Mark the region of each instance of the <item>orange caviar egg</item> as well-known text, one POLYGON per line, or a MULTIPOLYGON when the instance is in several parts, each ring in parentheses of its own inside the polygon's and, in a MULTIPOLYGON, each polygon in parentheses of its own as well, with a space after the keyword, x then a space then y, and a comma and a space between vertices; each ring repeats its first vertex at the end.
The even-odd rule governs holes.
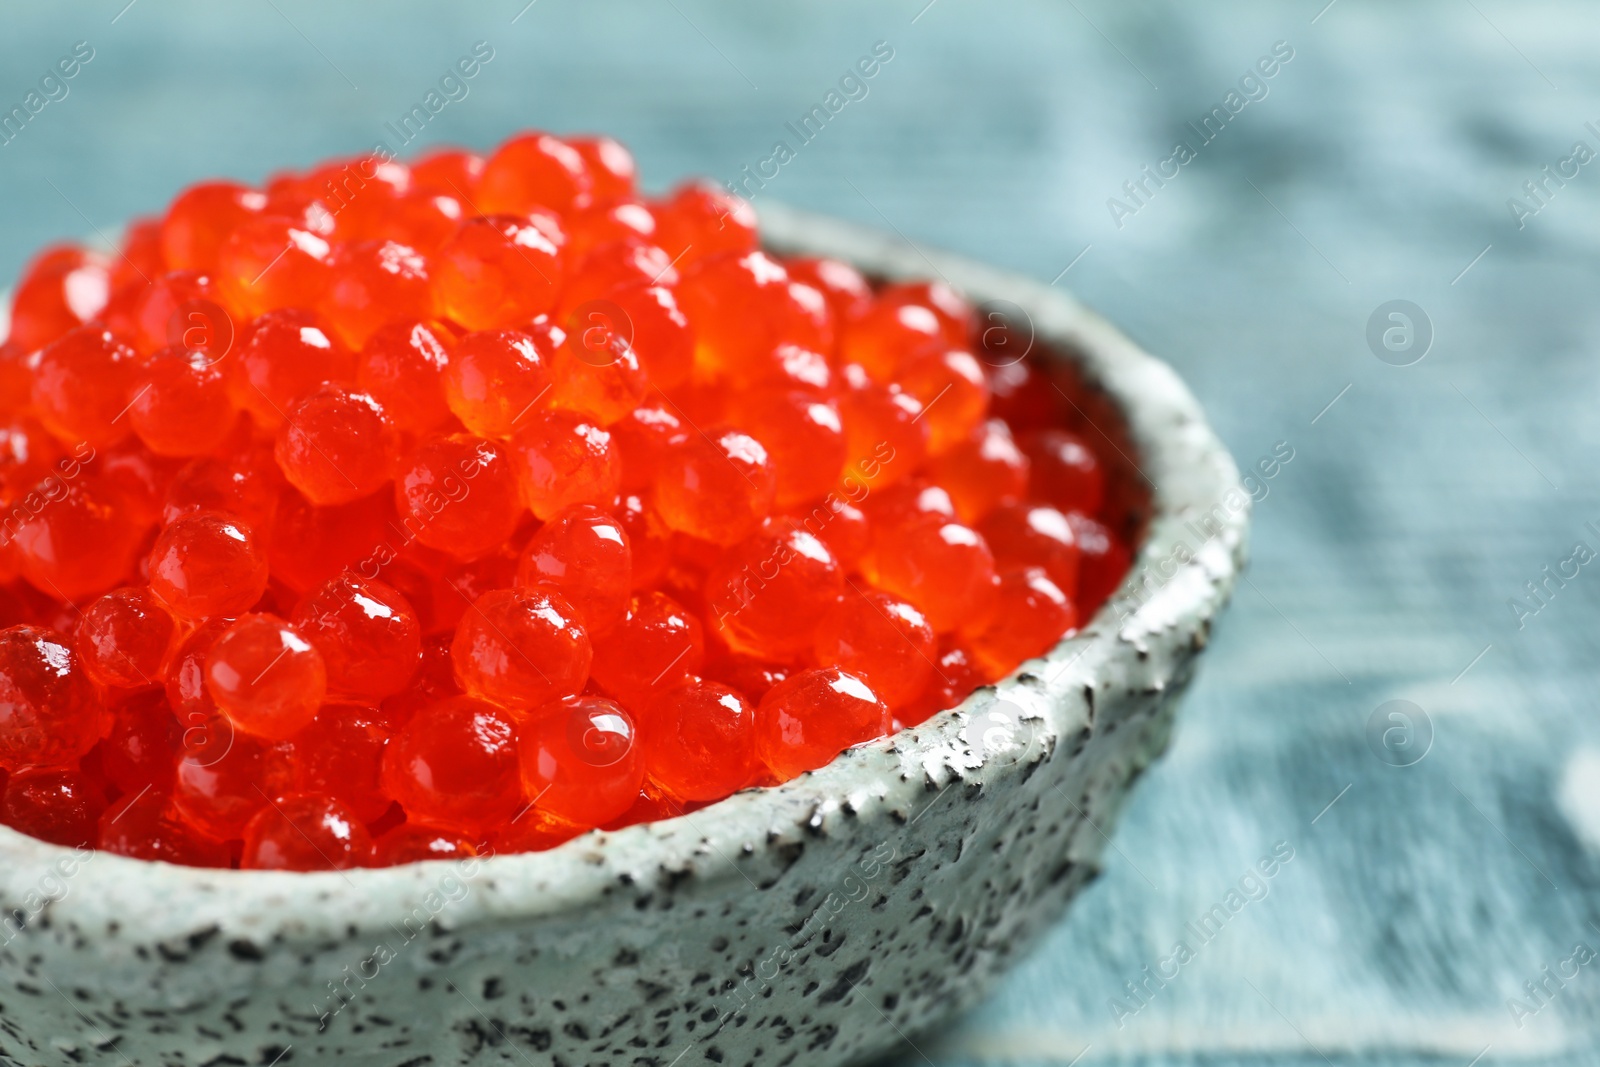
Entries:
POLYGON ((400 199, 410 191, 410 169, 398 162, 369 156, 347 162, 336 159, 316 168, 305 177, 300 199, 309 201, 304 204, 305 215, 313 227, 341 242, 369 240, 380 236, 400 199))
POLYGON ((636 354, 626 341, 604 324, 575 329, 555 352, 552 362, 554 386, 549 396, 550 406, 588 417, 603 426, 608 426, 624 418, 642 402, 648 389, 648 381, 636 354))
POLYGON ((347 574, 329 580, 307 597, 294 614, 293 627, 320 652, 326 672, 328 692, 377 702, 404 689, 421 662, 422 625, 410 602, 400 591, 383 582, 347 574))
POLYGON ((615 139, 604 136, 567 138, 567 143, 581 158, 591 178, 593 199, 598 203, 605 204, 632 195, 637 176, 637 167, 631 152, 615 139))
POLYGON ((890 710, 864 680, 836 666, 803 670, 773 687, 760 701, 756 714, 756 748, 761 760, 782 781, 825 765, 845 749, 888 733, 890 710))
POLYGON ((817 626, 845 589, 841 568, 823 542, 804 530, 776 524, 725 553, 704 579, 710 619, 723 640, 736 652, 778 662, 794 662, 810 651, 817 626))
POLYGON ((969 627, 985 622, 994 610, 998 582, 992 554, 982 536, 969 527, 935 514, 924 514, 901 525, 879 529, 863 565, 863 573, 875 585, 918 606, 938 633, 969 627))
POLYGON ((783 343, 773 350, 771 361, 760 370, 760 377, 751 384, 758 388, 782 388, 808 394, 820 399, 832 398, 837 389, 834 373, 825 356, 818 352, 795 344, 783 343))
POLYGON ((930 473, 948 492, 958 515, 966 522, 978 522, 998 507, 1018 503, 1028 493, 1030 466, 1028 458, 1016 445, 1004 421, 990 419, 984 422, 963 439, 930 462, 930 473))
POLYGON ((1042 567, 1026 567, 1007 571, 1000 576, 996 609, 989 624, 971 635, 971 645, 979 664, 992 676, 1001 676, 1022 661, 1045 654, 1065 635, 1076 629, 1079 620, 1075 605, 1042 567))
POLYGON ((375 861, 377 866, 392 866, 429 860, 464 859, 478 855, 477 847, 469 837, 456 831, 442 829, 409 822, 388 831, 374 840, 375 861))
POLYGON ((984 519, 980 528, 1000 567, 1041 566, 1059 588, 1074 596, 1078 590, 1081 551, 1073 520, 1050 505, 1013 503, 997 508, 984 519))
POLYGON ((739 255, 727 254, 700 260, 686 272, 677 293, 686 314, 696 326, 696 363, 706 374, 735 375, 756 375, 780 343, 815 344, 816 338, 804 329, 807 309, 797 301, 784 266, 759 251, 739 255))
POLYGON ((791 278, 808 285, 823 294, 832 309, 835 319, 841 322, 859 317, 872 307, 873 294, 869 283, 856 268, 839 260, 822 257, 798 257, 785 259, 784 264, 791 278))
POLYGON ((920 517, 931 515, 949 518, 957 517, 951 494, 941 485, 921 476, 902 482, 866 498, 862 504, 875 528, 902 525, 920 517))
POLYGON ((70 848, 91 847, 97 832, 97 820, 104 807, 103 793, 87 774, 77 769, 30 768, 11 775, 0 790, 0 823, 39 839, 70 848))
POLYGON ((204 351, 219 360, 228 353, 237 330, 235 317, 216 303, 216 292, 210 275, 195 271, 172 271, 117 295, 107 309, 105 318, 108 325, 142 352, 150 352, 165 346, 180 345, 192 351, 204 351))
POLYGON ((931 351, 914 360, 901 376, 899 386, 921 403, 929 430, 928 455, 938 457, 965 441, 985 417, 989 400, 988 389, 981 366, 973 355, 964 349, 952 348, 941 352, 931 351))
POLYGON ((705 645, 703 625, 695 614, 664 593, 648 592, 634 595, 625 619, 596 642, 592 670, 594 682, 605 692, 634 707, 658 693, 691 677, 703 664, 705 645))
POLYGON ((72 330, 95 319, 105 308, 112 291, 111 265, 103 256, 85 249, 63 246, 42 252, 25 268, 13 298, 10 325, 10 339, 27 351, 41 348, 72 330))
POLYGON ((830 493, 827 497, 805 510, 779 518, 779 522, 792 527, 802 527, 823 542, 832 554, 847 571, 854 571, 870 546, 871 532, 868 518, 861 509, 836 493, 830 493))
POLYGON ((85 441, 96 448, 114 443, 132 430, 129 422, 124 418, 141 360, 136 351, 114 333, 91 325, 77 328, 46 347, 38 357, 31 398, 39 418, 52 433, 65 442, 85 441))
POLYGON ((327 287, 320 301, 322 312, 350 349, 359 349, 376 329, 391 318, 427 318, 433 313, 433 296, 426 261, 415 249, 391 240, 350 242, 337 247, 329 260, 327 287))
POLYGON ((596 637, 609 631, 627 615, 632 578, 630 539, 624 527, 607 512, 592 505, 578 504, 557 513, 537 531, 524 550, 518 570, 517 585, 526 590, 547 589, 557 592, 570 604, 588 633, 596 637))
POLYGON ((1030 458, 1030 488, 1033 495, 1065 511, 1078 511, 1093 516, 1104 504, 1106 492, 1104 469, 1099 459, 1082 438, 1065 430, 1049 429, 1030 436, 1021 443, 1030 458))
POLYGON ((755 782, 760 765, 756 753, 755 709, 744 695, 729 686, 710 681, 692 680, 668 689, 649 703, 641 723, 645 771, 651 783, 679 801, 715 801, 755 782))
POLYGON ((170 653, 166 674, 165 694, 168 704, 183 730, 183 744, 197 749, 214 740, 226 745, 233 735, 231 724, 219 718, 215 703, 205 683, 205 659, 216 640, 232 623, 229 619, 217 618, 208 620, 179 638, 178 644, 170 653))
POLYGON ((841 396, 839 404, 846 442, 846 474, 871 488, 882 488, 909 477, 923 462, 927 453, 929 434, 923 406, 915 397, 898 389, 867 384, 847 389, 841 396))
POLYGON ((822 496, 836 483, 845 462, 848 447, 837 403, 797 390, 760 389, 752 392, 741 405, 741 417, 761 429, 760 441, 769 455, 776 485, 774 503, 783 510, 822 496))
POLYGON ((757 702, 776 685, 795 673, 797 669, 790 665, 774 664, 734 653, 726 653, 705 666, 704 673, 707 678, 730 686, 753 702, 757 702))
POLYGON ((814 636, 814 655, 818 663, 834 664, 861 677, 892 710, 906 707, 925 689, 936 672, 937 636, 925 616, 913 604, 878 590, 864 590, 843 595, 820 621, 814 636))
POLYGON ((382 233, 400 244, 412 248, 426 256, 431 256, 455 234, 467 212, 461 200, 451 195, 418 192, 404 195, 396 199, 391 209, 392 217, 382 233))
POLYGON ((560 303, 562 310, 571 311, 601 300, 614 290, 626 286, 658 286, 673 288, 679 283, 679 275, 667 253, 657 246, 635 239, 625 239, 592 247, 574 261, 566 281, 560 303))
POLYGON ((554 411, 533 413, 509 445, 523 501, 535 516, 546 520, 565 508, 577 504, 610 505, 614 502, 621 480, 621 460, 610 432, 583 417, 572 413, 554 411))
POLYGON ((653 483, 662 461, 671 450, 687 441, 692 430, 675 414, 669 401, 662 397, 642 403, 621 420, 608 427, 616 446, 621 462, 621 486, 626 491, 643 490, 653 483))
POLYGON ((559 225, 552 217, 535 215, 531 220, 511 215, 495 215, 467 220, 432 258, 433 300, 437 311, 468 330, 485 330, 513 326, 552 309, 564 275, 559 253, 563 239, 559 225))
POLYGON ((350 381, 354 376, 354 358, 341 342, 326 330, 319 316, 302 308, 289 308, 266 313, 252 323, 240 342, 237 357, 229 360, 230 388, 236 404, 250 414, 260 428, 275 429, 287 421, 288 412, 295 402, 330 381, 350 381))
POLYGON ((286 423, 279 428, 275 448, 276 460, 286 479, 315 504, 325 506, 347 503, 370 494, 387 484, 391 477, 394 447, 392 426, 380 405, 369 395, 341 384, 330 384, 303 398, 288 410, 286 423))
POLYGON ((377 493, 346 504, 322 507, 313 504, 297 491, 287 486, 280 494, 267 548, 272 577, 295 593, 306 593, 329 578, 349 570, 369 571, 394 551, 391 543, 396 523, 393 501, 388 494, 377 493))
POLYGON ((100 476, 118 496, 126 509, 126 516, 132 525, 145 530, 158 523, 164 511, 164 501, 171 482, 183 465, 178 460, 156 456, 137 441, 127 440, 95 454, 94 464, 98 467, 100 476))
POLYGON ((583 829, 607 823, 629 809, 637 798, 645 774, 633 718, 619 703, 602 697, 579 696, 546 706, 519 727, 519 746, 523 791, 533 799, 534 811, 543 818, 583 829))
POLYGON ((507 446, 468 434, 440 434, 425 439, 395 468, 396 509, 407 533, 422 544, 461 558, 476 558, 505 543, 525 513, 507 446))
POLYGON ((630 555, 631 587, 636 592, 657 585, 670 563, 673 550, 673 535, 642 496, 636 493, 622 495, 613 513, 628 536, 630 555))
POLYGON ((284 215, 266 214, 250 218, 230 235, 217 252, 215 276, 218 295, 237 313, 249 319, 279 308, 316 305, 326 290, 329 280, 330 243, 322 236, 312 231, 304 220, 284 215))
POLYGON ((461 693, 454 679, 449 647, 453 629, 440 630, 430 619, 425 621, 425 633, 420 661, 408 684, 401 692, 382 701, 373 720, 392 734, 409 722, 422 707, 461 693))
POLYGON ((1091 614, 1112 594, 1126 573, 1130 564, 1130 551, 1105 525, 1077 510, 1067 514, 1079 552, 1077 599, 1086 615, 1091 614))
POLYGON ((633 240, 653 243, 657 228, 655 217, 650 208, 640 201, 626 198, 599 202, 587 209, 567 216, 564 221, 568 252, 575 257, 581 257, 592 249, 612 243, 633 240))
POLYGON ((414 191, 455 196, 467 201, 474 198, 485 164, 484 157, 469 151, 452 148, 434 149, 411 164, 411 186, 414 191))
POLYGON ((237 731, 224 721, 208 727, 204 734, 194 729, 185 734, 184 745, 176 770, 172 797, 180 816, 202 834, 220 841, 239 838, 252 818, 270 804, 272 798, 286 792, 292 781, 287 747, 237 731))
POLYGON ((499 328, 468 334, 459 341, 443 374, 444 395, 449 408, 470 431, 484 437, 507 438, 514 434, 536 410, 549 406, 553 380, 551 364, 554 354, 551 335, 499 328))
POLYGON ((966 299, 941 278, 929 281, 903 281, 886 285, 878 295, 879 302, 891 306, 911 304, 925 307, 933 313, 947 342, 955 346, 966 345, 978 327, 978 313, 966 299))
POLYGON ((150 592, 175 615, 185 620, 198 620, 215 616, 235 617, 249 610, 266 590, 269 575, 265 549, 247 523, 222 513, 198 512, 179 517, 161 531, 149 556, 150 592))
POLYGON ((273 525, 281 492, 286 484, 272 454, 271 443, 233 436, 218 453, 194 459, 179 470, 167 487, 161 519, 168 524, 181 515, 204 510, 214 510, 240 517, 258 531, 268 530, 273 525))
POLYGON ((484 213, 522 214, 536 207, 564 213, 585 207, 592 201, 594 183, 582 154, 572 146, 548 134, 530 133, 514 137, 503 144, 488 159, 479 180, 476 201, 484 213))
MULTIPOLYGON (((25 496, 43 479, 52 474, 64 474, 71 470, 74 478, 82 466, 65 460, 62 446, 42 426, 24 417, 0 428, 0 492, 8 505, 25 496)), ((93 449, 79 449, 79 454, 93 455, 93 449)), ((9 526, 5 533, 10 534, 14 532, 9 526)))
POLYGON ((32 371, 28 364, 30 353, 12 339, 0 343, 0 417, 14 416, 31 406, 32 371))
POLYGON ((187 819, 172 797, 153 790, 129 794, 107 807, 98 820, 95 847, 110 854, 193 867, 227 866, 229 853, 225 843, 208 837, 187 819))
POLYGON ((92 680, 103 687, 135 689, 159 684, 166 656, 175 634, 174 619, 146 588, 129 587, 113 591, 95 600, 85 612, 75 637, 76 648, 85 673, 92 680))
POLYGON ((378 402, 393 425, 402 432, 421 433, 440 428, 451 418, 451 412, 443 394, 443 374, 450 361, 449 351, 453 342, 447 332, 424 321, 397 319, 383 324, 369 336, 359 356, 356 379, 361 388, 378 402))
POLYGON ((206 689, 220 711, 241 731, 269 740, 282 740, 291 736, 313 720, 327 690, 327 676, 323 658, 314 645, 283 619, 269 614, 245 615, 223 632, 207 654, 204 668, 206 689))
POLYGON ((71 481, 53 476, 41 481, 22 503, 29 515, 14 535, 22 576, 44 594, 74 602, 106 592, 131 576, 147 530, 123 511, 128 502, 105 480, 84 474, 71 481), (40 506, 35 512, 29 504, 36 500, 40 506))
POLYGON ((981 338, 995 343, 983 343, 981 351, 991 392, 991 413, 1004 421, 1015 434, 1022 434, 1059 421, 1070 406, 1065 397, 1054 388, 1050 380, 1020 354, 1023 344, 1030 343, 1028 338, 1020 338, 1017 351, 1009 351, 1010 331, 1005 326, 986 323, 981 338))
POLYGON ((917 725, 938 712, 956 707, 979 686, 1004 676, 987 674, 972 650, 959 635, 947 634, 941 637, 934 670, 924 691, 910 706, 899 711, 898 716, 905 725, 917 725))
POLYGON ((276 800, 258 812, 244 828, 241 867, 249 869, 306 871, 321 870, 342 870, 366 865, 371 858, 372 844, 369 834, 350 809, 334 798, 312 794, 292 794, 276 800))
POLYGON ((290 786, 294 792, 324 795, 342 803, 364 824, 372 824, 382 818, 394 802, 383 789, 381 775, 383 759, 393 734, 377 709, 365 703, 334 701, 324 704, 311 723, 287 741, 290 786))
POLYGON ((235 183, 218 181, 194 185, 174 200, 161 224, 161 243, 163 260, 173 270, 208 270, 214 267, 221 247, 234 230, 267 207, 266 195, 235 183))
POLYGON ((658 221, 659 244, 682 268, 701 260, 722 254, 742 254, 753 251, 758 245, 756 214, 748 202, 709 182, 691 182, 680 186, 669 198, 653 207, 658 221))
POLYGON ((111 291, 115 292, 136 283, 144 284, 151 278, 167 269, 162 249, 160 220, 144 218, 133 220, 126 225, 122 246, 115 257, 110 258, 111 291))
POLYGON ((467 694, 525 714, 545 704, 580 692, 588 680, 593 653, 590 638, 572 605, 557 593, 538 588, 525 591, 500 589, 482 595, 463 616, 450 650, 456 681, 467 694))
POLYGON ((492 704, 466 697, 453 697, 421 709, 396 736, 385 753, 382 780, 386 792, 424 823, 477 836, 519 814, 525 805, 516 737, 516 724, 508 712, 492 704))
POLYGON ((35 626, 19 625, 0 631, 0 769, 15 770, 32 766, 58 767, 82 757, 100 737, 105 714, 70 643, 58 633, 35 626))
POLYGON ((224 371, 208 354, 174 347, 163 349, 148 358, 131 383, 132 396, 127 415, 132 430, 151 451, 163 456, 188 457, 207 455, 217 450, 228 438, 237 421, 237 411, 229 395, 224 371))
POLYGON ((650 382, 660 389, 672 389, 683 383, 690 375, 694 360, 695 343, 693 330, 673 290, 659 285, 631 285, 613 290, 605 299, 602 310, 609 311, 604 304, 613 305, 621 314, 611 328, 625 335, 629 348, 633 350, 650 382))
POLYGON ((716 544, 732 545, 756 530, 773 505, 777 490, 777 476, 765 447, 754 437, 737 429, 721 427, 692 436, 663 460, 654 485, 656 504, 662 519, 670 528, 716 544))
POLYGON ((841 356, 847 362, 861 366, 875 382, 886 383, 895 380, 900 370, 917 358, 937 348, 944 340, 940 319, 930 308, 920 304, 879 302, 862 315, 846 322, 840 342, 841 356))

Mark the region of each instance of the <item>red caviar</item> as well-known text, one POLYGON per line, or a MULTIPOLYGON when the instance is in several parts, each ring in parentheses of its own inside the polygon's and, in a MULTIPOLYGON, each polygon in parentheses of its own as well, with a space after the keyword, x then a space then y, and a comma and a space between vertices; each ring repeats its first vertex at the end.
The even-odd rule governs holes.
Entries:
POLYGON ((522 724, 520 731, 520 759, 524 793, 537 801, 534 809, 543 821, 586 828, 608 823, 632 807, 638 798, 645 773, 632 716, 616 701, 587 695, 545 706, 536 717, 522 724))
POLYGON ((118 256, 67 245, 41 251, 18 281, 0 354, 0 822, 46 841, 195 866, 327 871, 553 847, 581 833, 665 817, 823 766, 847 748, 921 722, 1049 649, 1093 615, 1128 570, 1138 486, 1126 484, 1124 448, 1080 413, 1104 407, 942 281, 872 280, 842 261, 763 252, 751 206, 706 182, 643 198, 631 155, 614 140, 530 132, 485 155, 440 149, 411 165, 368 157, 274 176, 264 189, 207 181, 180 194, 162 218, 132 224, 118 256), (366 176, 360 197, 337 194, 356 169, 366 176))
POLYGON ((271 614, 246 615, 221 634, 206 656, 205 686, 220 710, 238 730, 266 739, 281 740, 291 736, 313 719, 327 689, 327 672, 321 653, 290 624, 271 614))
POLYGON ((259 811, 244 828, 241 867, 253 869, 322 870, 341 870, 368 864, 373 844, 366 829, 347 806, 330 797, 313 794, 291 794, 274 801, 259 811))

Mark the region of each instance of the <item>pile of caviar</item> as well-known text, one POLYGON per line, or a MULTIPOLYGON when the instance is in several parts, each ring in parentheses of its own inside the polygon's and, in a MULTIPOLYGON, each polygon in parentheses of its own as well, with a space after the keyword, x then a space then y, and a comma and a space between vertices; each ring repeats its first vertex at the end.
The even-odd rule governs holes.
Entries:
POLYGON ((39 253, 16 285, 0 378, 0 822, 47 841, 186 865, 315 871, 551 847, 580 833, 687 813, 743 788, 780 783, 958 702, 1073 632, 1116 586, 1130 559, 1110 446, 1090 431, 1079 387, 1026 358, 943 281, 872 283, 845 262, 763 253, 751 207, 711 185, 690 183, 659 199, 636 191, 633 158, 612 139, 527 133, 485 155, 443 149, 409 164, 368 156, 272 177, 260 189, 218 180, 187 188, 160 217, 132 223, 114 254, 63 245, 39 253))

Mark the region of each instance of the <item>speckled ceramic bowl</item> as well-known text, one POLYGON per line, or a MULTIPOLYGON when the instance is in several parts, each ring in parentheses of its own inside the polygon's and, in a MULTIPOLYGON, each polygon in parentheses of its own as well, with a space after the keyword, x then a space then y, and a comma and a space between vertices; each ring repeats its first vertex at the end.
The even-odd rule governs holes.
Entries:
POLYGON ((1087 629, 920 727, 860 748, 779 788, 744 792, 687 817, 582 837, 546 853, 321 875, 192 870, 55 847, 0 829, 0 1064, 375 1066, 475 1064, 849 1064, 881 1052, 967 1007, 1088 881, 1130 784, 1166 744, 1175 708, 1243 563, 1248 503, 1232 461, 1173 372, 1060 291, 835 222, 767 208, 761 222, 774 248, 837 256, 884 277, 941 275, 976 299, 1000 302, 1019 331, 1068 359, 1122 420, 1120 449, 1150 487, 1143 539, 1132 575, 1087 629))

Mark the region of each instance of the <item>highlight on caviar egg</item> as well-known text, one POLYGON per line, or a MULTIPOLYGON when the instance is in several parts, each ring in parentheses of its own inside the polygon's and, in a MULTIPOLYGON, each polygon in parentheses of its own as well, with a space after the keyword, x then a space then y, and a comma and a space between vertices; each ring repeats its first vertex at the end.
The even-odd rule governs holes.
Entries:
POLYGON ((316 871, 549 848, 585 832, 671 818, 746 789, 775 786, 956 705, 1082 627, 1124 576, 1141 505, 1109 407, 1061 362, 1042 360, 1023 324, 1000 321, 939 280, 884 282, 837 260, 765 251, 750 205, 703 181, 654 197, 637 189, 632 158, 615 140, 529 132, 484 155, 450 148, 410 162, 364 156, 276 174, 259 187, 203 181, 129 227, 116 255, 65 244, 40 250, 13 289, 10 338, 0 345, 0 823, 46 841, 182 865, 316 871))

